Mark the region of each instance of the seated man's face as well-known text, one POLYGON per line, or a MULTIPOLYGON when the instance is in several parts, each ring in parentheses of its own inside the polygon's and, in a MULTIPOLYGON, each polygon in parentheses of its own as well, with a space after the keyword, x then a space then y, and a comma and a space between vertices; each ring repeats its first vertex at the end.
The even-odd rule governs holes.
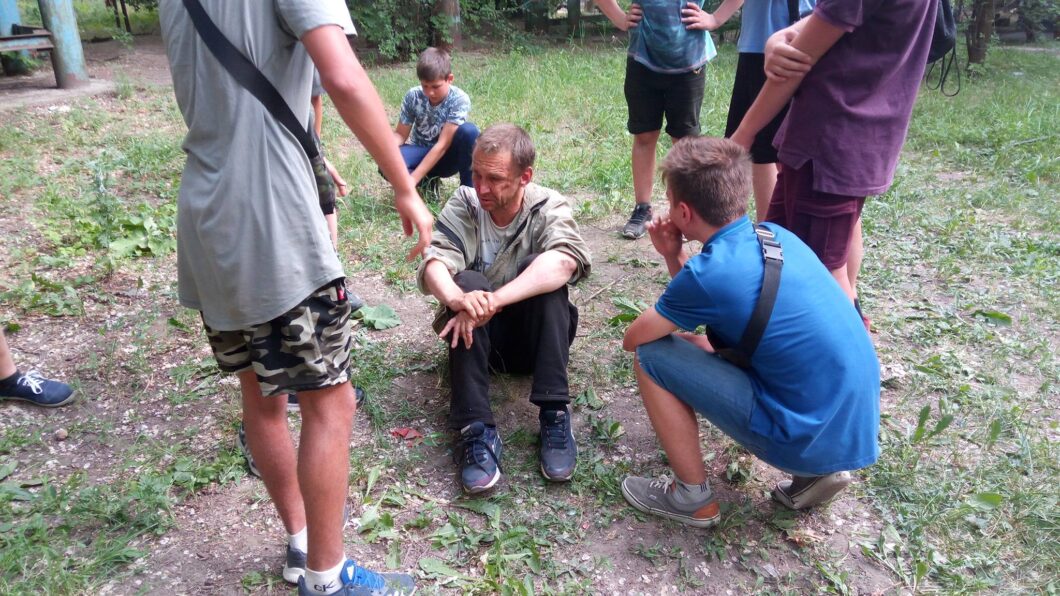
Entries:
POLYGON ((522 189, 525 185, 522 180, 524 173, 518 172, 513 165, 510 151, 499 151, 495 153, 487 153, 477 150, 473 152, 472 167, 472 181, 482 208, 486 211, 492 213, 496 211, 503 212, 513 208, 513 204, 520 198, 522 189))

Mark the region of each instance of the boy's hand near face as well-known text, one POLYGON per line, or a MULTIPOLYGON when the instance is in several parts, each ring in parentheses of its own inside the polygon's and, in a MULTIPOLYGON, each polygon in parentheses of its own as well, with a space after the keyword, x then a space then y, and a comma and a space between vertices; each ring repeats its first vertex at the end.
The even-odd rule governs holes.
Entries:
POLYGON ((673 222, 669 219, 668 215, 657 215, 647 226, 648 232, 655 250, 663 257, 668 260, 678 258, 683 248, 683 237, 681 232, 673 222))

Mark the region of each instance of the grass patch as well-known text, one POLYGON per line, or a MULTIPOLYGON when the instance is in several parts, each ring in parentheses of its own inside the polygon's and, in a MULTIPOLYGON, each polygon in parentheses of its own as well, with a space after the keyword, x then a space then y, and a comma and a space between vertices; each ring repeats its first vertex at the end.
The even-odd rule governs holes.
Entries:
MULTIPOLYGON (((854 507, 880 522, 851 540, 891 584, 910 591, 1056 591, 1060 557, 1055 483, 1060 475, 1057 344, 1060 211, 1058 203, 1056 55, 995 48, 990 65, 953 100, 926 90, 919 101, 895 186, 866 205, 867 260, 860 285, 884 369, 882 459, 863 474, 854 507)), ((163 406, 180 413, 160 435, 138 430, 114 444, 91 443, 116 471, 113 477, 51 473, 41 467, 50 446, 50 428, 44 420, 0 421, 0 466, 21 462, 0 481, 0 592, 77 592, 99 587, 101 577, 123 572, 172 522, 167 509, 191 492, 239 478, 242 463, 231 445, 234 389, 214 374, 193 314, 178 310, 173 293, 173 222, 184 128, 168 91, 143 88, 125 98, 84 100, 65 112, 15 112, 0 132, 0 208, 13 238, 3 290, 5 320, 32 310, 87 326, 100 338, 75 365, 82 386, 121 401, 121 411, 69 425, 73 433, 114 437, 163 406), (112 290, 121 279, 161 299, 150 307, 112 290)), ((367 411, 372 431, 351 458, 351 491, 364 495, 358 539, 390 568, 415 569, 429 589, 511 593, 648 590, 630 575, 627 586, 605 583, 641 563, 684 591, 701 590, 720 574, 739 592, 858 591, 864 572, 811 533, 830 513, 791 517, 763 504, 764 480, 718 433, 705 433, 706 450, 731 477, 722 527, 700 536, 656 521, 667 537, 607 550, 641 519, 625 506, 618 487, 623 476, 664 466, 654 448, 633 442, 644 413, 631 407, 632 359, 617 346, 624 324, 660 292, 661 268, 625 245, 594 249, 597 264, 618 279, 583 307, 583 324, 572 360, 580 458, 578 472, 567 487, 549 486, 536 471, 536 421, 520 419, 504 429, 506 480, 498 492, 483 499, 449 498, 455 467, 446 460, 451 436, 444 424, 444 351, 405 340, 419 330, 359 331, 355 376, 369 391, 367 411), (397 426, 416 426, 426 438, 408 446, 387 432, 397 426)), ((582 226, 604 226, 629 208, 632 185, 621 83, 625 57, 619 44, 592 43, 456 56, 457 83, 473 97, 472 119, 481 126, 512 120, 529 128, 538 147, 537 180, 575 196, 582 226)), ((341 253, 352 276, 381 276, 397 295, 416 291, 387 186, 328 105, 323 140, 354 190, 340 210, 341 253)), ((706 132, 721 134, 736 58, 728 44, 709 68, 702 118, 706 132)), ((371 71, 393 117, 403 93, 416 82, 410 63, 371 71)), ((236 575, 245 589, 272 589, 277 577, 256 571, 236 575)), ((506 408, 526 397, 507 389, 506 408)))

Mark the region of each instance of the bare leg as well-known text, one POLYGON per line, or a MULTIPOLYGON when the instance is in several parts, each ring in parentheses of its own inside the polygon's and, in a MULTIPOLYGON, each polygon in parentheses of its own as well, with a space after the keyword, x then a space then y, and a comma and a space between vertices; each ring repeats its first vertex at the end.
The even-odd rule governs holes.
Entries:
POLYGON ((243 420, 249 448, 268 492, 274 503, 288 534, 294 534, 306 527, 306 517, 302 495, 299 486, 294 448, 288 427, 286 410, 287 400, 280 396, 266 398, 262 396, 259 383, 253 371, 248 370, 239 374, 243 401, 243 420))
POLYGON ((669 460, 671 467, 678 479, 687 484, 701 484, 707 481, 700 444, 698 423, 694 410, 661 387, 641 368, 639 360, 635 359, 634 366, 642 399, 652 425, 669 460))
POLYGON ((17 370, 2 330, 0 328, 0 379, 5 379, 15 374, 17 370))
POLYGON ((753 190, 755 202, 756 222, 761 222, 765 221, 765 217, 776 185, 778 169, 774 162, 769 164, 752 164, 752 176, 753 190))
POLYGON ((632 154, 632 170, 635 200, 638 203, 650 203, 652 195, 655 171, 657 143, 660 135, 660 130, 634 135, 632 154))
POLYGON ((850 283, 848 272, 848 263, 836 269, 830 270, 831 275, 835 278, 840 287, 853 303, 855 295, 850 283))
POLYGON ((301 413, 303 421, 298 462, 298 478, 305 501, 305 513, 308 524, 308 568, 315 570, 329 569, 340 563, 344 553, 342 530, 343 511, 348 490, 349 462, 349 442, 356 405, 352 386, 347 383, 324 389, 299 393, 301 413))
POLYGON ((848 255, 847 268, 847 276, 853 297, 857 298, 857 280, 864 255, 864 250, 862 230, 862 219, 859 217, 852 231, 848 255))

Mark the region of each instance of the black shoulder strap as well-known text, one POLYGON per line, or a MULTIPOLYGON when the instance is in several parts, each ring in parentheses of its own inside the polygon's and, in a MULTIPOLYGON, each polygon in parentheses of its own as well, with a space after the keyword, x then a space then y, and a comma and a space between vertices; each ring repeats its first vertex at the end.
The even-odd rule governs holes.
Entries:
POLYGON ((789 19, 789 25, 793 24, 800 20, 799 0, 787 0, 787 4, 789 19))
POLYGON ((245 88, 261 102, 271 115, 294 135, 311 161, 320 155, 309 127, 303 127, 289 106, 278 91, 259 69, 228 40, 210 18, 198 0, 183 0, 184 5, 190 16, 197 31, 205 44, 214 56, 239 84, 245 88))
POLYGON ((764 266, 762 286, 756 305, 740 340, 736 347, 717 349, 717 353, 725 359, 742 368, 750 368, 750 361, 762 337, 771 317, 778 291, 783 263, 783 251, 773 232, 761 224, 754 228, 762 251, 764 266))

